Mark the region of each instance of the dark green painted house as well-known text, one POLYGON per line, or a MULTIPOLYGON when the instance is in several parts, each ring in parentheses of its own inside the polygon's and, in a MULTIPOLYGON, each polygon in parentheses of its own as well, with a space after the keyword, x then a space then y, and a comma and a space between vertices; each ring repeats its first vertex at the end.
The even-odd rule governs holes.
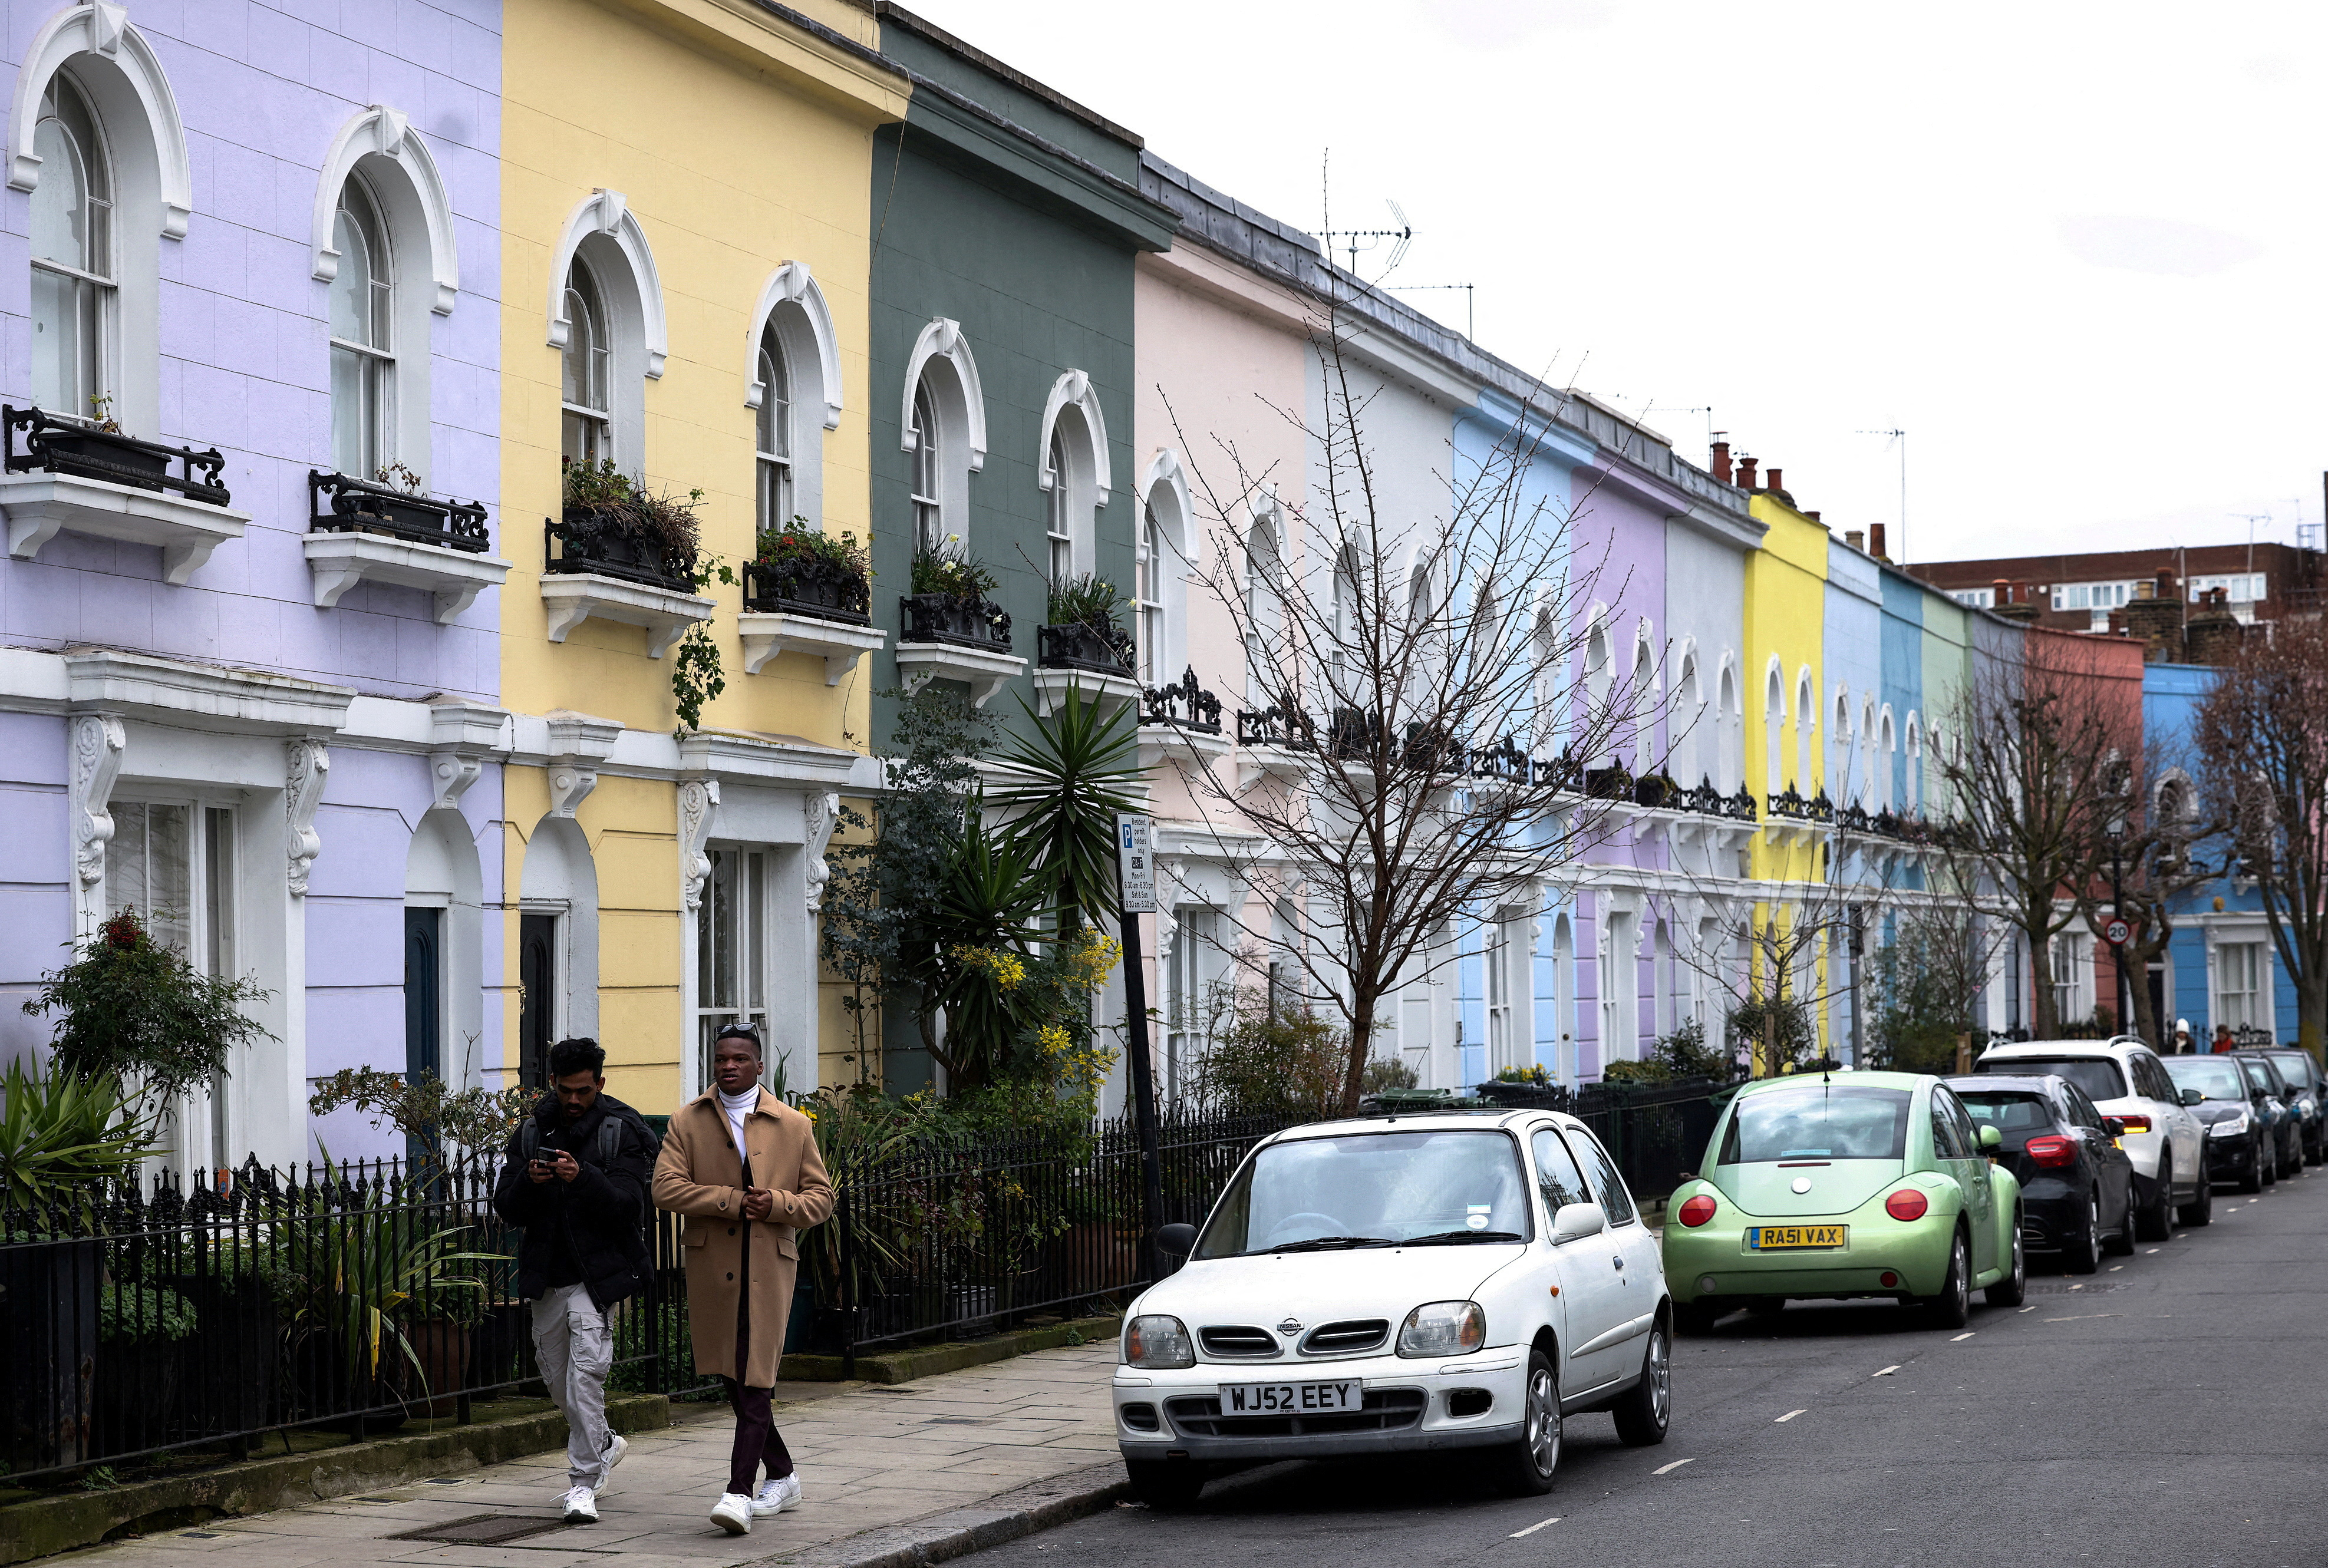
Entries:
MULTIPOLYGON (((873 172, 869 410, 876 622, 891 634, 877 690, 941 679, 962 681, 1008 724, 1023 722, 1018 698, 1040 707, 1073 679, 1089 694, 1131 701, 1138 687, 1105 643, 1076 633, 1044 634, 1051 579, 1094 574, 1131 594, 1139 505, 1132 447, 1134 257, 1169 246, 1176 219, 1138 191, 1140 139, 902 9, 879 3, 882 53, 911 76, 908 117, 878 134, 873 172), (993 575, 996 616, 930 603, 906 606, 916 540, 963 549, 993 575)), ((889 1085, 909 1092, 928 1071, 910 1029, 890 1028, 889 1085)), ((876 698, 875 734, 887 735, 895 701, 876 698)))

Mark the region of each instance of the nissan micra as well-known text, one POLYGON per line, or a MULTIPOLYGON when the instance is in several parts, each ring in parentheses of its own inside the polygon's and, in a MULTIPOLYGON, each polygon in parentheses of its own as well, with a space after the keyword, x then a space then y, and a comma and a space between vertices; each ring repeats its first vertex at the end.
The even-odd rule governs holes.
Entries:
POLYGON ((1136 1494, 1154 1506, 1187 1503, 1222 1466, 1293 1459, 1471 1449, 1509 1492, 1538 1495, 1553 1486, 1567 1414, 1608 1409, 1626 1443, 1661 1442, 1670 1418, 1670 1310, 1659 1253, 1607 1152, 1579 1121, 1555 1113, 1427 1113, 1315 1124, 1277 1133, 1247 1156, 1201 1228, 1166 1226, 1159 1245, 1188 1262, 1142 1294, 1126 1316, 1112 1395, 1121 1449, 1136 1494))

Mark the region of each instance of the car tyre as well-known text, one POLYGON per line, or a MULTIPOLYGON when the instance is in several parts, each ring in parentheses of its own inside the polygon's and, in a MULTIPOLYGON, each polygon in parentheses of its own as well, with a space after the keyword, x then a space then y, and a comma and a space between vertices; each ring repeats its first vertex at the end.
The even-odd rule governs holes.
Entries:
POLYGON ((2079 1234, 2067 1239, 2063 1251, 2063 1264, 2067 1272, 2079 1274, 2092 1274, 2099 1269, 2103 1243, 2098 1193, 2089 1193, 2087 1216, 2079 1234))
POLYGON ((1674 1311, 1676 1329, 1679 1337, 1702 1338, 1710 1335, 1718 1320, 1726 1314, 1727 1309, 1719 1303, 1703 1300, 1676 1305, 1674 1311))
POLYGON ((2020 1306, 2025 1298, 2027 1280, 2026 1261, 2021 1228, 2023 1216, 2017 1206, 2014 1217, 2010 1267, 2006 1276, 1984 1289, 1984 1302, 1992 1307, 2008 1308, 2020 1306))
POLYGON ((2202 1172, 2202 1178, 2199 1183, 2197 1194, 2192 1201, 2180 1208, 2179 1216, 2182 1225, 2193 1228, 2206 1226, 2211 1223, 2212 1181, 2202 1172))
POLYGON ((2164 1241, 2171 1237, 2173 1224, 2172 1182, 2173 1170, 2171 1147, 2164 1147, 2161 1150, 2152 1197, 2142 1211, 2137 1229, 2138 1238, 2144 1241, 2164 1241))
POLYGON ((2259 1144, 2257 1152, 2257 1168, 2260 1173, 2260 1189, 2275 1187, 2277 1181, 2279 1162, 2276 1138, 2268 1147, 2259 1144))
POLYGON ((1942 1329, 1961 1329, 1970 1319, 1970 1271, 1969 1252, 1962 1229, 1953 1232, 1949 1265, 1938 1294, 1923 1302, 1929 1327, 1942 1329))
POLYGON ((1540 1346, 1532 1349, 1527 1361, 1522 1436, 1496 1453, 1495 1461, 1499 1489, 1511 1497, 1540 1496, 1551 1490, 1560 1459, 1564 1432, 1556 1373, 1554 1364, 1540 1346))
POLYGON ((2265 1185, 2262 1146, 2259 1137, 2250 1133, 2246 1169, 2238 1184, 2239 1189, 2242 1194, 2252 1195, 2259 1193, 2265 1185))
POLYGON ((1610 1408, 1619 1440, 1629 1446, 1650 1446, 1663 1442, 1668 1431, 1671 1411, 1671 1350, 1666 1322, 1661 1317, 1650 1329, 1639 1381, 1610 1408))
POLYGON ((1133 1496, 1152 1509, 1164 1510, 1184 1508, 1195 1503, 1208 1478, 1201 1466, 1188 1461, 1125 1460, 1125 1467, 1133 1496))

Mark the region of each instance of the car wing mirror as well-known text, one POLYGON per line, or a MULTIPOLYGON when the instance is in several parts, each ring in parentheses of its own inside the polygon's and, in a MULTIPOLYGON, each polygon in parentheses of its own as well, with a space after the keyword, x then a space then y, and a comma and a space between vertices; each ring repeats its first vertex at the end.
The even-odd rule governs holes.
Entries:
POLYGON ((2003 1146, 2002 1131, 1994 1124, 1985 1124, 1979 1128, 1979 1148, 1985 1153, 1994 1153, 2003 1146))
POLYGON ((1564 1205, 1557 1212, 1553 1220, 1552 1241, 1555 1246, 1602 1233, 1607 1227, 1607 1215, 1598 1203, 1584 1202, 1564 1205))
POLYGON ((2203 1101, 2204 1096, 2201 1092, 2194 1088, 2185 1087, 2180 1091, 2180 1103, 2186 1107, 2196 1106, 2203 1101))
POLYGON ((1154 1244, 1159 1253, 1169 1257, 1185 1260, 1193 1251, 1197 1236, 1197 1227, 1182 1222, 1160 1226, 1154 1235, 1154 1244))
POLYGON ((2126 1131, 2123 1120, 2116 1116, 2105 1116, 2103 1120, 2103 1128, 2107 1134, 2113 1138, 2122 1137, 2126 1131))

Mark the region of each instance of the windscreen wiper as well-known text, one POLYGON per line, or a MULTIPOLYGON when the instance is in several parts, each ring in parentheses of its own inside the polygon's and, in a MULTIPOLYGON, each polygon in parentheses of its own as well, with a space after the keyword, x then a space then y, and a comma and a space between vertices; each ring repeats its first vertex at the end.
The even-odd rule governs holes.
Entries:
POLYGON ((1464 1229, 1408 1238, 1398 1244, 1408 1246, 1478 1243, 1514 1243, 1525 1240, 1520 1235, 1506 1231, 1464 1229))
POLYGON ((1314 1238, 1284 1244, 1264 1250, 1271 1254, 1310 1251, 1386 1246, 1394 1244, 1389 1238, 1365 1236, 1343 1235, 1314 1238))

